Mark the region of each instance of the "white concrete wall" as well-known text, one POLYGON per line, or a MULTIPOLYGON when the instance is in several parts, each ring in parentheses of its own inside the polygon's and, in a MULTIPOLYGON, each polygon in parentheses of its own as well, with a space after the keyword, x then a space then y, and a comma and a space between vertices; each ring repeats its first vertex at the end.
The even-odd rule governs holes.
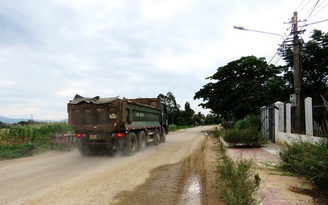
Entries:
POLYGON ((275 113, 276 126, 275 129, 275 142, 278 143, 291 143, 295 141, 300 141, 300 140, 308 142, 317 143, 323 138, 313 136, 313 126, 312 105, 312 98, 309 97, 305 99, 305 108, 306 114, 305 118, 306 130, 306 135, 297 134, 291 133, 291 104, 289 103, 286 104, 286 131, 285 133, 283 128, 284 126, 284 104, 280 102, 276 102, 275 105, 279 108, 275 113))
POLYGON ((305 97, 305 119, 306 131, 306 135, 313 135, 313 121, 312 104, 312 99, 311 97, 307 97, 306 99, 305 97))
POLYGON ((323 138, 313 136, 297 134, 281 132, 277 132, 279 133, 275 136, 276 138, 276 143, 281 144, 288 143, 288 144, 292 143, 296 141, 302 141, 314 143, 319 143, 323 138))

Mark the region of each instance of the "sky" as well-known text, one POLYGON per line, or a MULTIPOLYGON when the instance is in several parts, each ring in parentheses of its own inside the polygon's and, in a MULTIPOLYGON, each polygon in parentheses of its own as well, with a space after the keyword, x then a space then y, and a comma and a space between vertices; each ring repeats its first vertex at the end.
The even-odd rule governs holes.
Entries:
POLYGON ((298 11, 299 24, 305 31, 301 38, 307 39, 315 28, 328 33, 328 22, 314 23, 328 18, 328 2, 324 0, 274 0, 233 0, 229 1, 217 0, 50 0, 0 0, 0 116, 12 118, 20 118, 44 120, 62 120, 67 118, 67 103, 77 94, 87 97, 107 97, 120 96, 121 98, 156 97, 160 94, 172 92, 181 108, 188 102, 196 113, 208 114, 210 110, 205 110, 198 106, 203 101, 193 99, 196 92, 209 82, 206 78, 214 74, 219 67, 245 56, 265 57, 268 62, 275 64, 283 63, 275 54, 284 38, 290 34, 291 21, 294 11, 298 11), (279 35, 272 35, 251 31, 236 30, 232 26, 242 26, 249 29, 275 33, 279 35))

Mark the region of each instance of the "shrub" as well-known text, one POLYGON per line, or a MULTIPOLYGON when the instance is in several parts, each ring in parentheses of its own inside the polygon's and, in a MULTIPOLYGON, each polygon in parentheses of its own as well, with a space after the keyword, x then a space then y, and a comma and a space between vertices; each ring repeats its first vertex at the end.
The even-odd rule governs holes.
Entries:
POLYGON ((172 132, 177 130, 177 126, 173 124, 172 124, 170 125, 169 126, 169 131, 172 132))
POLYGON ((251 126, 243 129, 239 129, 235 128, 227 130, 223 133, 223 137, 224 141, 228 143, 231 146, 241 146, 239 145, 246 146, 259 146, 264 143, 266 142, 266 138, 261 133, 256 126, 251 126))
POLYGON ((15 158, 30 156, 32 155, 32 152, 35 147, 33 144, 21 144, 19 145, 10 145, 0 146, 0 158, 8 159, 15 158))
POLYGON ((258 203, 252 196, 254 192, 258 189, 261 180, 258 174, 253 175, 253 174, 250 170, 252 163, 251 161, 241 161, 235 162, 229 158, 224 160, 224 163, 219 166, 218 169, 220 177, 219 180, 219 184, 222 189, 223 197, 228 205, 253 205, 258 203))
POLYGON ((28 141, 33 141, 34 143, 43 142, 49 141, 49 137, 51 133, 57 133, 72 132, 72 128, 66 123, 48 123, 46 124, 29 125, 23 126, 10 126, 12 127, 6 129, 6 132, 4 136, 1 136, 1 139, 9 141, 14 144, 20 144, 24 143, 28 141))
POLYGON ((260 132, 261 119, 259 115, 247 115, 244 119, 237 121, 233 126, 233 128, 240 129, 245 129, 249 127, 256 127, 260 132))
POLYGON ((234 123, 233 121, 229 121, 223 118, 221 118, 220 121, 220 123, 224 129, 231 129, 233 127, 234 123))
POLYGON ((315 134, 316 136, 321 137, 328 138, 328 120, 325 121, 325 122, 320 125, 319 123, 314 122, 314 128, 315 134))
POLYGON ((328 139, 323 139, 320 143, 314 144, 308 142, 300 141, 295 142, 291 144, 286 144, 281 148, 280 155, 282 162, 280 165, 282 169, 292 172, 305 177, 311 182, 319 187, 328 188, 328 139))
POLYGON ((193 126, 181 125, 177 126, 177 125, 172 124, 170 125, 169 126, 169 131, 171 132, 179 130, 189 128, 193 126))

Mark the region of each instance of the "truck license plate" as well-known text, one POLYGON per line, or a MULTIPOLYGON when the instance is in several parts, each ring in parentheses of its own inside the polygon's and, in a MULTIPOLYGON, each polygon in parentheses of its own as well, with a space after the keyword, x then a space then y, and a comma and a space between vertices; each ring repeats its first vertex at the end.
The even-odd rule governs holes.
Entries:
POLYGON ((90 140, 94 140, 97 139, 97 135, 90 135, 89 138, 90 140))

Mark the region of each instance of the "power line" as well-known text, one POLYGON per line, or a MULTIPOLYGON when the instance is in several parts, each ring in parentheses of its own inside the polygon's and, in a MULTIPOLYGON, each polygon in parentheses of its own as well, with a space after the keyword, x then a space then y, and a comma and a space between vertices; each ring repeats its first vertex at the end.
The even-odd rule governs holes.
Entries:
POLYGON ((312 1, 310 0, 307 2, 309 3, 305 3, 307 4, 303 6, 298 12, 300 12, 312 1))
POLYGON ((305 0, 303 0, 300 4, 295 10, 297 11, 302 4, 303 4, 305 0))
POLYGON ((327 21, 328 21, 328 19, 324 19, 326 20, 322 20, 320 21, 307 24, 306 24, 302 27, 307 26, 320 23, 327 21))
POLYGON ((315 9, 318 4, 320 0, 317 0, 317 1, 314 6, 309 15, 307 19, 309 19, 309 18, 315 9))
POLYGON ((325 1, 321 1, 323 2, 319 5, 317 6, 321 9, 317 10, 317 12, 312 15, 313 17, 317 16, 320 12, 328 6, 328 1, 324 6, 325 1))

